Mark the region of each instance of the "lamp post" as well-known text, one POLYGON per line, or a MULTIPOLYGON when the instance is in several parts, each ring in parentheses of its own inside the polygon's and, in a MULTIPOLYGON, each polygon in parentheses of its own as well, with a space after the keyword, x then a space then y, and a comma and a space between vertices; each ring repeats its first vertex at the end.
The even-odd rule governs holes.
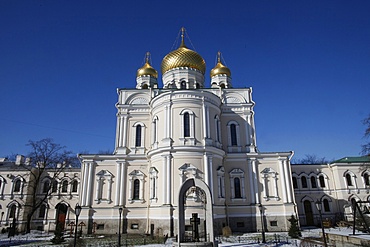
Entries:
POLYGON ((324 244, 325 247, 327 247, 327 245, 325 233, 322 217, 322 202, 319 200, 318 199, 315 203, 316 207, 319 212, 320 219, 322 231, 323 238, 324 244))
POLYGON ((118 237, 118 247, 122 246, 121 245, 121 217, 123 209, 121 206, 119 209, 119 222, 118 237))
POLYGON ((80 214, 82 209, 80 205, 77 203, 75 207, 76 222, 75 226, 76 226, 75 230, 74 241, 74 247, 76 247, 76 243, 78 228, 77 230, 78 226, 78 218, 80 214))
POLYGON ((262 243, 266 243, 265 234, 264 224, 263 213, 263 205, 260 203, 258 207, 259 207, 261 218, 262 234, 262 243))

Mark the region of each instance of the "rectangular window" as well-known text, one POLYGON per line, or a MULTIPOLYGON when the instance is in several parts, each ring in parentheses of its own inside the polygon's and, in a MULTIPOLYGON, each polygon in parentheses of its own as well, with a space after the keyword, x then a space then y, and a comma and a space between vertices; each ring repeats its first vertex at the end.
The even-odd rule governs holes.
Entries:
POLYGON ((275 227, 279 226, 278 225, 278 222, 276 221, 270 221, 270 226, 275 227))
POLYGON ((100 230, 104 230, 104 224, 97 224, 97 229, 100 230))
POLYGON ((131 224, 131 229, 139 229, 139 225, 135 223, 136 224, 131 224))
POLYGON ((243 228, 245 226, 244 223, 245 222, 237 222, 237 227, 239 228, 243 228))

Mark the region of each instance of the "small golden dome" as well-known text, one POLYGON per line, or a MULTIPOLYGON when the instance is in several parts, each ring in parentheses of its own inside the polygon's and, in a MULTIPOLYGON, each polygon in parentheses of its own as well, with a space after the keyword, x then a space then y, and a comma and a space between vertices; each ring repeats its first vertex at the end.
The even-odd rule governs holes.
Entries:
POLYGON ((152 76, 156 78, 158 78, 158 72, 151 66, 149 60, 150 54, 151 53, 147 52, 146 57, 146 61, 144 65, 140 68, 137 71, 137 77, 143 76, 146 75, 152 76))
MULTIPOLYGON (((187 48, 184 43, 184 34, 182 33, 182 41, 180 46, 178 49, 171 52, 164 57, 162 61, 161 67, 162 75, 167 71, 174 68, 181 67, 188 67, 196 69, 200 71, 204 74, 206 69, 206 65, 204 59, 196 52, 192 50, 187 48)), ((182 32, 186 30, 182 29, 182 32)))
POLYGON ((218 61, 215 67, 211 70, 210 75, 211 78, 216 75, 225 74, 230 77, 231 77, 231 73, 230 69, 221 63, 221 54, 222 53, 218 52, 218 61))

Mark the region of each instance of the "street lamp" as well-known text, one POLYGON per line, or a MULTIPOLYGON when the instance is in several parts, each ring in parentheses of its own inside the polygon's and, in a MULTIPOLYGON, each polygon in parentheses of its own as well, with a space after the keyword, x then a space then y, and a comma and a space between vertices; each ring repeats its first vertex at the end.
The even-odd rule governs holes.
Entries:
POLYGON ((325 247, 327 247, 327 245, 325 233, 322 217, 322 202, 319 200, 318 199, 315 203, 316 207, 319 212, 320 219, 322 231, 323 238, 324 244, 325 247))
POLYGON ((264 224, 263 213, 263 207, 261 203, 260 203, 258 207, 259 207, 261 218, 262 234, 262 243, 266 243, 265 234, 264 224))
POLYGON ((76 247, 76 243, 78 228, 78 218, 80 214, 82 209, 80 205, 77 203, 75 207, 76 222, 75 226, 76 224, 74 239, 74 247, 76 247))
POLYGON ((118 247, 122 246, 121 245, 121 217, 123 209, 121 206, 119 209, 119 222, 118 237, 118 247))

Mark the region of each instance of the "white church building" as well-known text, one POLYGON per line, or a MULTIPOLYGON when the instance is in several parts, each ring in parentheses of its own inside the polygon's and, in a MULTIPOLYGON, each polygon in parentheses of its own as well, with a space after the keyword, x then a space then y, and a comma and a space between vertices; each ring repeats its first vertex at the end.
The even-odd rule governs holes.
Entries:
POLYGON ((205 82, 206 64, 202 56, 185 45, 183 29, 181 45, 163 58, 161 66, 162 84, 157 72, 150 64, 150 55, 147 53, 146 62, 137 72, 136 88, 128 89, 118 89, 116 138, 114 154, 109 155, 80 154, 81 167, 80 190, 81 220, 87 222, 89 231, 96 225, 104 233, 116 233, 118 224, 119 208, 122 208, 123 231, 130 233, 149 233, 172 236, 176 235, 179 229, 191 230, 190 219, 195 212, 199 218, 201 234, 221 233, 223 227, 229 226, 233 232, 260 231, 263 223, 266 230, 273 231, 287 231, 290 223, 286 220, 292 215, 297 216, 290 162, 294 152, 260 152, 256 147, 256 132, 254 120, 254 102, 252 98, 252 88, 232 88, 231 70, 224 65, 219 54, 217 63, 210 73, 211 82, 205 82))

